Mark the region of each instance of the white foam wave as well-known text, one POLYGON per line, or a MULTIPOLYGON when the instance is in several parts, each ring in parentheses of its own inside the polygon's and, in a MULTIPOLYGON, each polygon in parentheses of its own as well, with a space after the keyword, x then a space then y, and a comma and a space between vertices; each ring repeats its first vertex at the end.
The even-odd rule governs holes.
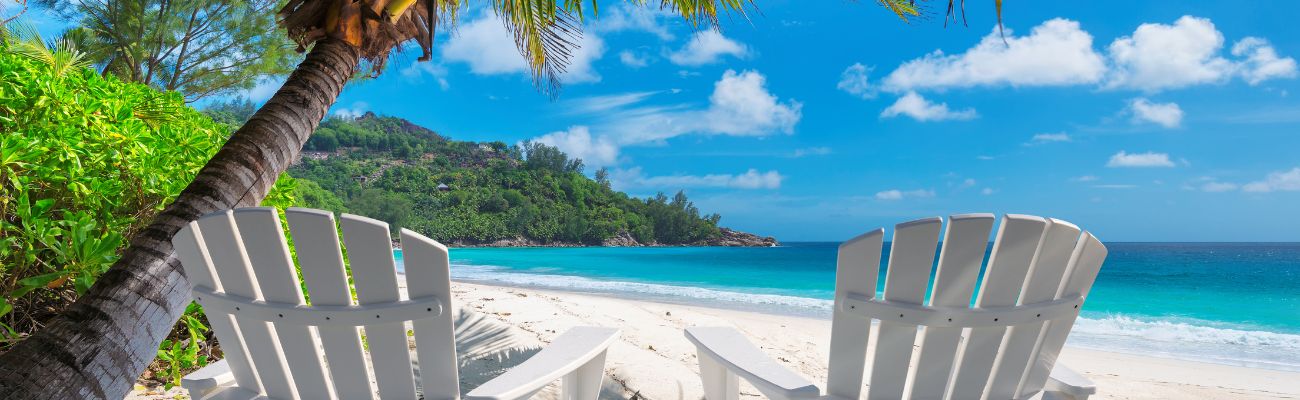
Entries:
POLYGON ((1099 318, 1080 317, 1069 337, 1069 344, 1094 349, 1165 356, 1177 358, 1245 366, 1300 371, 1300 335, 1265 331, 1211 326, 1213 322, 1196 323, 1121 315, 1111 315, 1099 318))
POLYGON ((702 300, 708 302, 722 303, 749 308, 775 307, 788 311, 803 314, 829 314, 833 303, 828 300, 783 295, 746 293, 697 287, 635 282, 598 280, 574 276, 513 272, 501 267, 456 264, 452 270, 452 279, 519 286, 535 287, 559 290, 607 293, 665 300, 702 300))

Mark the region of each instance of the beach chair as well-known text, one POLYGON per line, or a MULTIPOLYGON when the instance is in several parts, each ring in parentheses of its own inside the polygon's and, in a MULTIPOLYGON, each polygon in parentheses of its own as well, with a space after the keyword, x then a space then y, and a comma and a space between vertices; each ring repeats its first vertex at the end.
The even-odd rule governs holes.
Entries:
POLYGON ((1004 216, 981 280, 981 270, 994 218, 990 213, 950 216, 936 268, 934 263, 943 219, 936 217, 897 224, 889 250, 882 295, 876 292, 884 231, 880 228, 839 245, 826 392, 767 357, 734 328, 694 327, 685 330, 686 337, 696 345, 704 391, 708 400, 736 400, 741 378, 772 399, 828 398, 857 400, 864 395, 870 399, 1085 399, 1096 391, 1093 382, 1055 362, 1108 252, 1094 236, 1065 221, 1020 215, 1004 216), (972 303, 977 279, 979 292, 972 303))
MULTIPOLYGON (((184 226, 172 241, 193 288, 194 299, 202 305, 226 357, 186 376, 181 382, 194 399, 459 399, 460 394, 453 326, 448 253, 444 245, 408 230, 400 231, 409 296, 400 295, 388 224, 368 218, 343 213, 340 223, 352 277, 347 277, 334 217, 327 211, 291 208, 285 212, 301 270, 301 282, 295 270, 279 216, 274 208, 245 208, 209 214, 184 226), (408 344, 408 336, 414 340, 414 355, 408 344), (311 304, 305 303, 303 283, 311 304)), ((524 399, 560 379, 565 400, 594 400, 601 388, 606 350, 619 334, 615 328, 578 327, 567 331, 529 359, 468 393, 466 399, 524 399)))

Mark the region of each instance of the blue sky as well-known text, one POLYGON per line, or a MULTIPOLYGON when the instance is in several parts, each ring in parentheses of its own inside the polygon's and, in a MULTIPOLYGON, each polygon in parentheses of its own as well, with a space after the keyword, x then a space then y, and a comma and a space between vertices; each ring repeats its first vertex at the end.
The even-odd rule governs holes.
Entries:
MULTIPOLYGON (((996 35, 992 1, 967 1, 969 28, 942 25, 942 1, 929 2, 931 18, 906 24, 872 2, 758 0, 761 13, 725 19, 721 31, 694 31, 671 15, 605 2, 600 19, 590 20, 560 96, 553 101, 534 89, 504 28, 481 9, 466 10, 456 33, 440 37, 433 62, 415 63, 416 52, 393 58, 383 76, 348 87, 331 113, 342 116, 369 111, 406 118, 457 139, 514 142, 530 139, 551 143, 585 160, 589 171, 608 166, 617 188, 639 196, 684 189, 704 211, 722 213, 724 225, 788 240, 841 240, 868 230, 919 217, 970 212, 1025 213, 1063 218, 1112 241, 1298 241, 1300 230, 1300 81, 1296 80, 1300 43, 1293 20, 1300 6, 1291 2, 1187 2, 1161 1, 1011 2, 1005 6, 1006 44, 996 35)), ((264 100, 279 82, 269 82, 248 94, 264 100)))

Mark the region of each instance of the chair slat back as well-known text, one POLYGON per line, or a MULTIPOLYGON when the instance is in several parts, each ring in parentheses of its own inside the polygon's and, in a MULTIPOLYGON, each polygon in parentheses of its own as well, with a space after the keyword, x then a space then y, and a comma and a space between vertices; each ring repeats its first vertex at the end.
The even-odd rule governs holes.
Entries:
POLYGON ((330 212, 292 208, 285 211, 303 276, 300 283, 278 214, 274 208, 246 208, 210 214, 182 228, 173 241, 202 305, 204 293, 214 297, 207 313, 239 386, 274 399, 344 398, 349 399, 415 399, 418 391, 407 338, 406 322, 412 322, 421 361, 424 398, 455 400, 459 395, 450 300, 448 252, 441 244, 413 232, 403 230, 402 240, 409 246, 406 258, 414 285, 407 300, 401 296, 387 223, 344 213, 339 226, 330 212), (342 243, 346 245, 354 284, 349 284, 337 230, 343 231, 342 243), (302 286, 306 283, 311 305, 306 304, 302 286), (369 351, 363 350, 361 328, 369 351), (377 321, 366 324, 372 311, 377 321))
MULTIPOLYGON (((247 208, 234 211, 234 216, 259 286, 260 291, 265 301, 297 305, 305 304, 300 284, 296 275, 277 212, 274 208, 247 208)), ((304 398, 333 398, 332 390, 326 383, 325 364, 318 349, 319 343, 315 333, 308 326, 283 324, 276 324, 274 328, 277 334, 299 395, 304 398)))
MULTIPOLYGON (((951 217, 947 226, 930 300, 930 305, 940 307, 966 307, 970 305, 975 285, 980 273, 995 217, 991 214, 972 214, 951 217)), ((943 397, 954 362, 954 356, 961 341, 962 328, 946 327, 924 327, 915 373, 909 379, 909 392, 914 399, 938 399, 943 397)))
MULTIPOLYGON (((233 317, 228 314, 213 313, 207 315, 210 327, 220 340, 225 359, 230 367, 237 385, 255 392, 262 392, 262 387, 256 372, 252 367, 244 340, 236 326, 233 317)), ((192 221, 180 230, 173 238, 173 246, 192 286, 221 290, 221 286, 216 280, 212 262, 196 221, 192 221)))
MULTIPOLYGON (((414 338, 417 344, 417 354, 422 370, 421 383, 424 398, 430 400, 453 400, 459 397, 458 365, 455 346, 452 312, 445 311, 436 318, 413 321, 414 338)), ((401 236, 408 287, 408 295, 413 299, 428 297, 451 299, 448 250, 442 244, 403 228, 401 236)))
POLYGON ((872 320, 858 317, 841 308, 838 303, 848 295, 858 295, 867 298, 875 298, 883 238, 883 229, 878 229, 847 241, 838 247, 836 277, 836 303, 832 325, 831 350, 829 358, 827 390, 829 395, 846 399, 859 399, 861 394, 872 320))
MULTIPOLYGON (((227 211, 206 216, 197 220, 216 272, 217 280, 226 293, 254 300, 264 300, 249 261, 245 246, 232 211, 227 211)), ((235 313, 235 326, 241 333, 263 387, 269 397, 285 399, 297 399, 298 395, 287 365, 282 347, 274 329, 268 322, 247 318, 235 313)))
MULTIPOLYGON (((285 212, 294 241, 300 268, 313 305, 338 306, 348 306, 353 304, 338 237, 338 228, 332 213, 313 209, 290 208, 285 212)), ((333 389, 340 399, 373 399, 375 391, 369 377, 370 373, 363 349, 358 327, 352 326, 317 326, 318 331, 328 363, 333 389)))
MULTIPOLYGON (((1015 306, 1029 269, 1046 227, 1046 220, 1037 217, 1014 215, 1006 215, 1003 219, 977 298, 975 306, 981 308, 990 308, 1015 306)), ((951 390, 954 395, 978 397, 985 387, 993 364, 998 354, 1006 327, 980 327, 970 329, 967 335, 951 390)))
MULTIPOLYGON (((942 219, 936 217, 908 222, 896 226, 890 252, 883 296, 888 301, 922 306, 935 256, 942 219)), ((903 396, 908 370, 918 329, 918 325, 881 320, 877 329, 877 339, 869 382, 870 388, 869 399, 897 399, 903 396)))
POLYGON ((957 399, 1024 398, 1041 391, 1078 313, 1079 307, 1095 279, 1107 252, 1097 239, 1068 222, 1021 215, 1003 216, 975 297, 972 302, 994 218, 990 213, 952 216, 946 228, 928 302, 926 295, 942 220, 934 217, 896 225, 882 296, 876 297, 874 292, 882 233, 878 230, 840 245, 828 386, 830 395, 853 399, 861 395, 863 371, 870 373, 867 398, 957 399), (880 320, 868 366, 852 362, 863 358, 872 320, 880 320), (908 309, 915 315, 905 318, 908 309))
MULTIPOLYGON (((1079 228, 1067 222, 1048 218, 1048 225, 1039 251, 1031 267, 1028 280, 1020 294, 1019 304, 1034 304, 1053 300, 1060 285, 1072 254, 1080 236, 1079 228)), ((1047 321, 1009 327, 1003 348, 997 361, 988 388, 989 398, 1014 398, 1019 385, 1024 376, 1034 349, 1039 345, 1042 331, 1047 321)))
MULTIPOLYGON (((1042 389, 1078 316, 1078 310, 1072 315, 1057 319, 1049 322, 1039 348, 1031 358, 1033 360, 1019 390, 1020 398, 1036 393, 1042 389)), ((1056 294, 1056 298, 1063 298, 1078 295, 1086 298, 1108 253, 1104 245, 1090 233, 1084 232, 1074 251, 1061 288, 1056 294)))
MULTIPOLYGON (((396 274, 396 270, 388 224, 365 217, 344 214, 341 223, 344 242, 347 247, 358 303, 362 305, 394 302, 400 300, 396 274)), ((364 329, 381 398, 398 399, 414 398, 416 391, 404 323, 394 322, 384 324, 366 325, 364 329)))

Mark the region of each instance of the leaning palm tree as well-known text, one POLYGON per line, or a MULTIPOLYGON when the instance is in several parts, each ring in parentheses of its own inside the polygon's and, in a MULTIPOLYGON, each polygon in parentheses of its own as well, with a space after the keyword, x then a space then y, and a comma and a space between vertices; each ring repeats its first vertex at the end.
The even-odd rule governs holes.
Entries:
MULTIPOLYGON (((184 224, 215 210, 257 205, 293 161, 350 79, 362 72, 379 73, 389 55, 406 42, 415 41, 423 52, 421 61, 431 58, 436 28, 453 24, 463 5, 460 0, 290 0, 278 14, 282 25, 307 56, 280 88, 221 148, 186 189, 133 240, 122 256, 78 301, 40 331, 0 356, 0 396, 5 399, 52 398, 122 398, 153 358, 157 347, 191 300, 188 282, 172 249, 171 238, 184 224)), ((490 0, 490 7, 514 36, 519 50, 529 63, 535 84, 545 93, 554 94, 570 54, 579 41, 583 19, 598 12, 597 0, 490 0)), ((676 13, 694 28, 715 27, 719 16, 734 13, 743 17, 751 0, 656 0, 660 7, 676 13)), ((902 18, 921 14, 912 0, 875 0, 902 18)), ((646 5, 650 0, 625 0, 636 5, 646 5)))

